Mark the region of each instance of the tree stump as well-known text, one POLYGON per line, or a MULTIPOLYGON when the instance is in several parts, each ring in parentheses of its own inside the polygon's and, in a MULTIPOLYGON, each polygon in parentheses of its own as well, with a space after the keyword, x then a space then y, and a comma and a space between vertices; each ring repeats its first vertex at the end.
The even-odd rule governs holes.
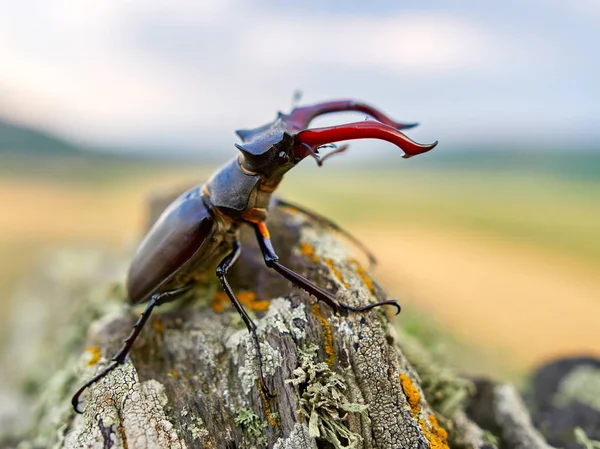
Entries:
MULTIPOLYGON (((401 347, 391 322, 394 309, 383 308, 340 316, 266 267, 252 233, 242 232, 243 253, 230 275, 230 283, 258 326, 266 380, 276 397, 266 397, 259 388, 254 350, 247 329, 211 275, 194 302, 159 307, 136 342, 127 362, 91 387, 84 396, 83 415, 74 414, 70 406, 70 396, 84 382, 105 367, 129 332, 138 312, 116 305, 108 296, 123 298, 122 289, 90 302, 93 313, 77 312, 79 329, 95 318, 88 331, 84 350, 82 334, 62 350, 78 356, 63 357, 63 368, 46 385, 25 447, 155 448, 355 448, 430 449, 449 448, 481 449, 497 447, 493 439, 464 414, 470 383, 457 377, 438 379, 441 373, 434 362, 420 357, 416 365, 427 377, 426 386, 401 347)), ((274 246, 285 265, 335 293, 341 302, 360 307, 389 298, 338 235, 300 214, 281 209, 273 211, 269 220, 274 246)), ((414 354, 414 343, 407 343, 406 350, 414 354)))

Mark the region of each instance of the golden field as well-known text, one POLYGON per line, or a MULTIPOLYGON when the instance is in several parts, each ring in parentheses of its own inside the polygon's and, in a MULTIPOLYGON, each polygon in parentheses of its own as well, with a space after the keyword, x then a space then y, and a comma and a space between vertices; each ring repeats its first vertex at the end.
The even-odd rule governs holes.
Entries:
MULTIPOLYGON (((407 316, 425 315, 445 332, 475 348, 486 357, 507 362, 506 371, 520 371, 556 355, 585 352, 600 355, 600 206, 600 183, 593 180, 543 173, 449 167, 431 167, 402 161, 392 167, 363 169, 338 167, 333 162, 320 170, 306 162, 288 175, 279 194, 329 216, 361 238, 380 259, 374 273, 392 294, 400 298, 407 316)), ((108 159, 29 161, 14 158, 1 161, 0 178, 0 287, 4 292, 0 325, 6 325, 10 294, 37 265, 43 253, 66 247, 91 244, 118 247, 135 243, 144 224, 145 200, 150 192, 204 181, 213 166, 162 164, 108 159)), ((469 359, 469 370, 486 369, 469 359)))

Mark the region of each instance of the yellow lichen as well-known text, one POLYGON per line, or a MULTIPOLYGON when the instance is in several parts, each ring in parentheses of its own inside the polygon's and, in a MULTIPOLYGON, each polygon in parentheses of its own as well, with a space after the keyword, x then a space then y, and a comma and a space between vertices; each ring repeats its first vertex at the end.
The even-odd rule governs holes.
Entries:
POLYGON ((216 312, 219 313, 223 312, 225 304, 229 301, 228 297, 227 296, 224 292, 217 292, 213 298, 211 305, 212 309, 216 312))
POLYGON ((443 428, 442 428, 434 414, 429 416, 429 421, 431 428, 431 434, 427 437, 431 444, 431 448, 435 449, 448 447, 447 439, 448 435, 447 431, 443 428))
POLYGON ((90 367, 91 367, 95 366, 99 361, 101 357, 101 351, 99 347, 95 346, 87 346, 85 350, 86 352, 90 353, 90 357, 86 364, 90 367))
POLYGON ((349 261, 355 268, 359 276, 363 281, 365 285, 371 293, 371 294, 375 295, 375 291, 374 284, 367 272, 362 266, 356 259, 349 259, 349 261))
POLYGON ((178 379, 179 375, 178 371, 174 369, 171 371, 171 375, 174 379, 178 379))
POLYGON ((325 361, 330 369, 334 366, 336 359, 333 337, 331 326, 322 314, 318 305, 319 304, 314 304, 310 307, 313 314, 318 320, 322 330, 323 336, 323 346, 326 356, 325 361))
POLYGON ((340 271, 337 268, 331 259, 328 258, 323 260, 323 261, 330 269, 334 275, 338 280, 341 283, 347 288, 350 286, 347 282, 345 282, 340 271))
POLYGON ((306 242, 302 242, 300 250, 301 250, 301 254, 308 257, 313 261, 311 262, 317 263, 319 260, 315 253, 313 246, 306 242))
MULTIPOLYGON (((236 295, 241 304, 247 308, 254 311, 263 312, 269 308, 270 302, 269 300, 259 300, 253 292, 249 291, 245 291, 239 293, 236 295)), ((214 311, 219 313, 223 311, 226 304, 230 304, 230 300, 225 292, 217 292, 212 301, 211 305, 214 311)))
POLYGON ((411 413, 418 423, 424 435, 430 443, 430 449, 449 449, 447 441, 447 432, 439 424, 435 415, 431 414, 428 418, 428 424, 421 416, 421 394, 419 390, 414 384, 411 378, 402 372, 399 376, 401 384, 411 410, 411 413))
MULTIPOLYGON (((260 378, 257 379, 258 387, 258 391, 261 396, 265 410, 265 413, 267 420, 271 426, 275 427, 278 423, 278 419, 273 416, 274 415, 271 411, 269 400, 263 390, 262 385, 260 378)), ((277 397, 273 398, 276 403, 279 403, 277 397)))
POLYGON ((402 386, 404 392, 406 396, 412 412, 414 416, 420 412, 420 406, 421 394, 419 390, 415 387, 413 382, 411 378, 405 374, 401 373, 399 376, 402 386))

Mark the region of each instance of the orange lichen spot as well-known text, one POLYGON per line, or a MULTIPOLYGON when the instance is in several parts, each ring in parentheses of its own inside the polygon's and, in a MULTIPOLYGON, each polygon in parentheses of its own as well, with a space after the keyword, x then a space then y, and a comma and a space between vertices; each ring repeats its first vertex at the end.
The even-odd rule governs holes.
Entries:
POLYGON ((96 365, 99 361, 101 357, 101 351, 99 347, 95 346, 89 346, 84 350, 89 353, 90 353, 90 357, 87 363, 88 366, 92 367, 96 365))
POLYGON ((420 410, 420 406, 421 394, 419 390, 415 386, 411 378, 402 372, 399 376, 403 390, 406 396, 412 412, 413 414, 417 414, 420 410))
POLYGON ((253 292, 249 291, 243 291, 245 292, 240 292, 237 296, 239 300, 242 304, 246 306, 251 307, 251 304, 256 300, 256 296, 253 292))
POLYGON ((365 285, 371 293, 371 294, 375 295, 375 291, 374 284, 367 272, 362 266, 356 259, 349 259, 349 262, 354 265, 359 276, 363 281, 365 285))
POLYGON ((179 378, 179 374, 177 370, 173 369, 171 371, 171 375, 174 379, 178 379, 179 378))
POLYGON ((279 206, 283 208, 291 215, 299 215, 300 213, 297 209, 285 205, 281 205, 279 206))
MULTIPOLYGON (((447 443, 448 433, 439 423, 436 416, 433 414, 429 416, 429 422, 431 427, 432 439, 436 438, 440 440, 440 443, 446 445, 446 446, 438 446, 441 447, 447 447, 447 443)), ((432 448, 437 448, 437 447, 432 444, 432 448)))
POLYGON ((323 261, 331 270, 334 275, 338 280, 341 283, 347 288, 350 286, 347 282, 345 282, 340 271, 337 268, 331 259, 328 258, 323 260, 323 261))
POLYGON ((435 415, 430 415, 428 419, 429 423, 426 423, 420 415, 421 409, 420 401, 421 399, 421 394, 419 390, 414 384, 411 378, 405 374, 401 373, 399 377, 403 390, 406 396, 413 416, 417 421, 424 435, 430 443, 430 449, 449 449, 447 441, 447 432, 439 424, 435 415))
MULTIPOLYGON (((245 291, 237 294, 238 301, 247 308, 254 311, 263 312, 267 310, 270 304, 269 300, 259 300, 254 293, 250 291, 245 291)), ((225 292, 217 292, 211 303, 211 306, 215 312, 223 312, 225 305, 230 303, 230 300, 225 292)))
POLYGON ((325 361, 330 368, 334 366, 336 359, 332 330, 331 326, 327 320, 323 316, 317 303, 311 306, 311 310, 313 314, 318 320, 322 330, 323 336, 323 345, 326 356, 326 360, 325 361))
POLYGON ((305 256, 309 257, 312 261, 312 262, 317 263, 319 260, 315 253, 313 246, 306 242, 303 242, 300 249, 302 254, 305 256))
POLYGON ((229 300, 225 292, 217 292, 213 298, 212 303, 211 301, 211 306, 214 311, 218 313, 223 312, 224 308, 224 306, 229 300))
MULTIPOLYGON (((257 381, 259 394, 260 394, 263 401, 263 404, 265 408, 265 413, 267 420, 271 426, 275 426, 278 424, 278 420, 273 417, 271 410, 269 401, 264 392, 262 388, 260 377, 257 381)), ((277 397, 274 398, 274 400, 278 403, 277 397)))
POLYGON ((450 449, 447 440, 447 433, 439 424, 434 414, 429 417, 429 426, 421 419, 418 420, 420 426, 422 430, 424 435, 430 443, 430 449, 450 449))
POLYGON ((250 291, 246 291, 238 294, 237 296, 240 302, 245 306, 251 310, 261 312, 268 310, 270 304, 270 300, 262 300, 258 299, 254 293, 250 291))
POLYGON ((125 449, 129 449, 127 437, 124 426, 123 425, 121 421, 119 421, 118 429, 120 433, 122 439, 123 447, 125 449))
POLYGON ((164 332, 164 327, 162 323, 159 318, 154 318, 152 323, 154 329, 157 334, 162 334, 163 330, 164 332))

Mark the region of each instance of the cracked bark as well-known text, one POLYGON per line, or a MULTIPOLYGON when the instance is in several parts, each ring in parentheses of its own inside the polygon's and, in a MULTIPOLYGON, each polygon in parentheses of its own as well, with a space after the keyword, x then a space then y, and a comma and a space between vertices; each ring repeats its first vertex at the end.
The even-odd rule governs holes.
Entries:
MULTIPOLYGON (((248 331, 212 281, 193 303, 157 310, 140 336, 127 362, 89 389, 85 396, 84 415, 76 415, 68 410, 69 394, 106 365, 130 330, 136 314, 124 308, 101 317, 89 327, 86 351, 80 356, 77 377, 63 376, 59 410, 53 417, 57 431, 49 440, 58 447, 136 448, 141 447, 181 448, 186 447, 225 448, 273 447, 278 449, 347 447, 368 448, 448 448, 446 431, 439 422, 449 429, 452 447, 473 448, 496 447, 485 443, 484 432, 460 411, 444 418, 431 408, 420 385, 420 377, 400 348, 388 314, 392 311, 384 309, 339 316, 265 267, 251 232, 242 232, 243 254, 231 272, 230 282, 253 315, 258 327, 267 381, 277 397, 267 399, 257 386, 255 358, 248 331)), ((388 298, 338 236, 298 214, 275 210, 269 220, 274 245, 283 263, 321 286, 335 292, 341 301, 357 307, 388 298)), ((42 422, 48 411, 49 404, 38 413, 42 422)), ((154 203, 153 210, 162 210, 163 200, 154 203)))

